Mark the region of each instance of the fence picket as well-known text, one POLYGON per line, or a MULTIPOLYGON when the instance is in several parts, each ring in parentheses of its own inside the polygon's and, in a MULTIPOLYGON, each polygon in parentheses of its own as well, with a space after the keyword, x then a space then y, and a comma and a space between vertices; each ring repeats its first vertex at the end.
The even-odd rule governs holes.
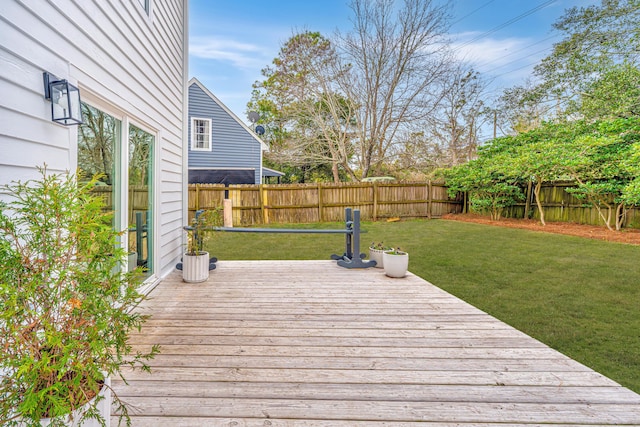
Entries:
POLYGON ((233 205, 234 225, 253 225, 275 223, 305 223, 323 221, 329 222, 342 221, 345 207, 360 209, 362 220, 374 220, 387 217, 439 217, 447 213, 460 212, 462 207, 461 198, 449 199, 444 183, 420 182, 407 183, 345 183, 290 184, 232 185, 226 188, 220 185, 194 184, 189 185, 189 197, 197 199, 189 201, 190 218, 194 214, 196 209, 212 208, 215 199, 221 206, 223 197, 219 196, 227 190, 233 205))

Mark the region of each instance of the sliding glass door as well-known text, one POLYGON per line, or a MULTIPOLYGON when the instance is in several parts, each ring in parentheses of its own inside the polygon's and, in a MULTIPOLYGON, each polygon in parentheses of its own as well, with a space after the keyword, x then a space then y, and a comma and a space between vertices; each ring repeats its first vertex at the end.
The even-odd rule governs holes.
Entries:
POLYGON ((153 221, 154 217, 153 186, 154 169, 153 154, 156 136, 130 123, 127 116, 117 117, 83 102, 84 123, 78 127, 78 165, 79 173, 86 178, 97 175, 100 183, 94 190, 106 200, 109 209, 114 211, 114 227, 118 230, 127 230, 122 243, 127 245, 129 252, 129 269, 140 266, 146 278, 154 273, 153 256, 153 221), (125 126, 128 132, 122 131, 125 126))

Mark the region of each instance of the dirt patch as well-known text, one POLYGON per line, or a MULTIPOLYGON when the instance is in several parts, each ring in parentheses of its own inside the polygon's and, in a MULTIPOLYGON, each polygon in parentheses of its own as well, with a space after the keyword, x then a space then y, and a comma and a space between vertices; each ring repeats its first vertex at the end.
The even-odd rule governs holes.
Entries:
POLYGON ((544 227, 538 220, 515 219, 507 218, 495 221, 483 216, 471 214, 449 214, 441 217, 446 220, 462 221, 497 226, 524 229, 535 231, 576 236, 593 239, 624 243, 636 245, 640 245, 640 230, 636 229, 624 229, 621 231, 611 231, 604 227, 571 223, 557 222, 548 222, 544 227))

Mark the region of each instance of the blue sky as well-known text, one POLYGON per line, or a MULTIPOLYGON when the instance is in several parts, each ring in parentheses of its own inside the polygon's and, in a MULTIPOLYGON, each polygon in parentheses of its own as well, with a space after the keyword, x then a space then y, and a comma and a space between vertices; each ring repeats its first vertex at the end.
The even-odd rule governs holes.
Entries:
MULTIPOLYGON (((196 77, 241 119, 246 121, 245 111, 251 92, 253 82, 261 79, 260 70, 270 64, 284 42, 297 31, 312 30, 329 37, 337 28, 346 33, 351 29, 349 0, 190 0, 190 34, 189 71, 190 77, 196 77)), ((490 91, 497 94, 504 88, 523 83, 535 64, 550 52, 552 44, 561 39, 552 30, 551 26, 569 7, 599 4, 598 0, 450 0, 453 26, 449 34, 458 54, 466 59, 491 82, 490 91)))

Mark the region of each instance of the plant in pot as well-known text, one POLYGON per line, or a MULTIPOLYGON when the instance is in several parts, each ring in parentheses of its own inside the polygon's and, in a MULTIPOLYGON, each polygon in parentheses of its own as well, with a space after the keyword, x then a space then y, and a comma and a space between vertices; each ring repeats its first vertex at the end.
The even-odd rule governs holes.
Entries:
POLYGON ((127 251, 119 242, 122 234, 113 229, 110 213, 105 213, 102 199, 93 195, 90 190, 97 183, 97 178, 81 183, 70 173, 60 175, 48 174, 45 167, 40 169, 42 179, 5 185, 0 190, 4 195, 0 210, 0 426, 30 426, 109 425, 112 400, 121 416, 120 421, 129 419, 127 407, 110 388, 110 376, 122 374, 123 367, 148 369, 146 362, 159 351, 156 345, 147 352, 133 352, 127 344, 128 333, 133 329, 139 329, 147 317, 131 310, 145 298, 138 291, 141 282, 138 271, 126 272, 127 251))
POLYGON ((215 269, 215 263, 218 259, 210 258, 209 253, 204 249, 206 244, 211 237, 213 232, 208 228, 222 225, 222 215, 220 207, 209 210, 198 210, 195 215, 190 225, 187 229, 187 249, 183 257, 182 264, 178 267, 182 269, 184 282, 195 283, 203 282, 208 279, 210 270, 215 269))
POLYGON ((385 246, 383 242, 372 242, 369 248, 369 260, 372 260, 376 262, 375 268, 383 268, 383 252, 392 248, 385 246))
POLYGON ((399 248, 392 248, 383 252, 383 261, 385 273, 388 277, 401 278, 406 276, 408 268, 409 254, 399 248))

